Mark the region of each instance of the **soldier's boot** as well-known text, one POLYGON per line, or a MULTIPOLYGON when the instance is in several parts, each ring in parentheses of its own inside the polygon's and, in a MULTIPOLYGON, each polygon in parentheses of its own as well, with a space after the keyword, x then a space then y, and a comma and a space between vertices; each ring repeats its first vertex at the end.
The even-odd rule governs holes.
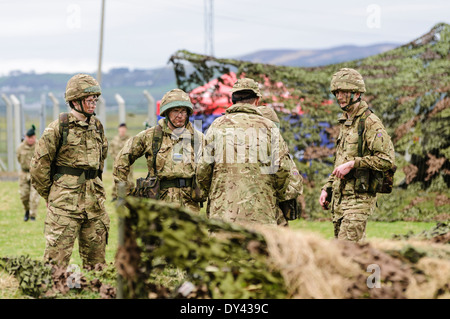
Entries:
POLYGON ((24 221, 28 221, 30 214, 28 210, 25 212, 24 219, 24 221))

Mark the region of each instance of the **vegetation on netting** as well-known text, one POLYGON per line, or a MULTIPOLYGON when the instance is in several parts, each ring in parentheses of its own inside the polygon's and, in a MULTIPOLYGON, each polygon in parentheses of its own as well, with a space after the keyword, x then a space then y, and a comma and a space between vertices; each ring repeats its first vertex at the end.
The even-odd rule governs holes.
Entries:
MULTIPOLYGON (((329 90, 331 75, 344 66, 357 69, 364 77, 367 92, 362 97, 373 111, 380 117, 392 139, 395 147, 398 172, 402 179, 396 179, 396 186, 412 190, 427 190, 439 184, 436 196, 443 195, 448 197, 450 181, 450 73, 450 25, 440 22, 429 32, 416 40, 390 51, 366 58, 342 63, 312 68, 290 67, 253 63, 231 59, 222 59, 196 54, 183 50, 176 52, 170 59, 174 66, 178 87, 188 91, 217 77, 221 82, 220 75, 233 71, 239 76, 245 76, 253 78, 262 84, 263 98, 262 103, 273 105, 275 109, 280 105, 289 110, 295 110, 299 105, 304 113, 300 115, 293 113, 288 115, 279 111, 282 133, 290 148, 299 169, 305 176, 305 184, 314 190, 310 192, 305 190, 306 209, 312 217, 320 213, 316 206, 318 191, 330 173, 334 158, 334 149, 321 144, 323 131, 333 145, 338 133, 337 120, 340 110, 329 90)), ((448 202, 445 209, 450 207, 448 202)))
POLYGON ((115 268, 112 264, 108 265, 97 265, 90 269, 84 269, 82 273, 78 268, 62 268, 50 263, 45 263, 39 260, 32 259, 28 256, 21 255, 13 257, 0 257, 0 272, 4 271, 16 279, 18 288, 23 295, 34 298, 84 298, 114 298, 116 293, 115 282, 117 274, 115 268))
POLYGON ((118 250, 116 265, 122 284, 118 290, 122 298, 247 298, 435 298, 448 298, 450 291, 450 271, 448 239, 447 226, 437 225, 425 241, 411 242, 398 240, 360 244, 346 241, 329 241, 315 234, 284 228, 259 225, 238 225, 202 217, 173 204, 147 199, 129 197, 118 202, 118 212, 124 222, 124 239, 118 250), (380 286, 374 290, 369 282, 372 266, 380 267, 380 286))
POLYGON ((173 267, 184 270, 180 279, 186 281, 185 285, 193 285, 184 295, 199 298, 284 298, 287 292, 280 272, 271 268, 267 261, 267 245, 262 235, 239 226, 192 214, 188 210, 154 200, 126 197, 126 205, 118 207, 118 212, 124 220, 124 244, 119 247, 116 262, 116 266, 124 282, 123 294, 125 298, 158 298, 183 297, 183 289, 179 290, 178 282, 164 286, 155 281, 156 275, 173 267))

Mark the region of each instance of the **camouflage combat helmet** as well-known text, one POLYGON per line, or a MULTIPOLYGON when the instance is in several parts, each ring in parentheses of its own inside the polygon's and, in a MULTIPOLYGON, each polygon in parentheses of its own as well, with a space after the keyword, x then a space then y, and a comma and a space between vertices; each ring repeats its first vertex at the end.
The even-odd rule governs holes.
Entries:
POLYGON ((85 97, 92 95, 101 95, 101 89, 99 84, 92 76, 85 74, 76 74, 69 80, 66 87, 65 98, 66 102, 83 99, 85 97))
POLYGON ((366 91, 365 86, 364 80, 359 72, 353 69, 349 68, 342 68, 332 76, 331 84, 330 85, 330 89, 333 94, 338 90, 363 93, 366 91))
POLYGON ((166 116, 166 111, 172 108, 181 107, 186 107, 190 116, 193 112, 193 106, 190 99, 189 95, 181 89, 173 89, 165 94, 161 100, 160 109, 160 116, 166 116))
POLYGON ((238 80, 237 80, 233 87, 231 90, 232 94, 233 93, 238 91, 249 90, 253 91, 258 97, 262 97, 261 93, 260 92, 259 86, 257 82, 250 78, 242 78, 238 80))

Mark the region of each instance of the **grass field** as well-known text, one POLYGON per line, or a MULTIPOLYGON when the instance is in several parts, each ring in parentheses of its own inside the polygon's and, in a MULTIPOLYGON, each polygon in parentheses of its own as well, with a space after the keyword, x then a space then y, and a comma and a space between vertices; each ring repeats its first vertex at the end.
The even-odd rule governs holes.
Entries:
MULTIPOLYGON (((42 258, 45 247, 44 228, 44 222, 46 213, 45 202, 41 199, 36 221, 23 222, 23 216, 24 212, 19 197, 17 181, 2 181, 0 184, 0 197, 2 201, 0 208, 0 257, 27 255, 31 258, 39 260, 42 258)), ((405 221, 387 222, 381 222, 369 221, 367 228, 367 239, 378 238, 390 239, 395 234, 406 234, 409 232, 417 233, 431 228, 436 222, 409 222, 405 221)), ((118 240, 118 219, 115 210, 114 204, 111 200, 112 184, 112 175, 110 170, 104 174, 104 183, 108 198, 107 199, 106 207, 111 220, 111 225, 109 237, 109 242, 106 253, 106 258, 108 263, 114 261, 118 240)), ((333 227, 331 221, 308 221, 303 219, 290 222, 290 228, 305 231, 310 231, 318 233, 327 238, 333 238, 333 227)), ((77 242, 72 255, 71 264, 76 264, 81 266, 81 262, 78 252, 77 242)), ((134 177, 140 177, 145 175, 146 171, 136 171, 134 177)))

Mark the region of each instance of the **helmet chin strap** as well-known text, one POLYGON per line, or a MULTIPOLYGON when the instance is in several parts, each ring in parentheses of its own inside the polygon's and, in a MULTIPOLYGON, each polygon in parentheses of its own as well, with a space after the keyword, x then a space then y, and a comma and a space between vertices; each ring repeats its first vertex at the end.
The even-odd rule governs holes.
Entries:
POLYGON ((342 110, 346 112, 349 110, 349 107, 361 101, 361 95, 355 100, 353 100, 354 96, 354 92, 351 92, 350 101, 346 106, 341 107, 342 110))
POLYGON ((184 123, 184 124, 180 126, 176 126, 170 119, 169 117, 166 117, 166 123, 169 122, 172 126, 173 127, 176 129, 180 128, 185 127, 187 123, 184 123))
POLYGON ((74 106, 73 108, 75 111, 79 113, 84 115, 85 116, 86 116, 89 120, 92 115, 94 115, 95 117, 96 113, 95 112, 91 114, 84 111, 83 105, 82 103, 82 99, 79 99, 78 102, 80 106, 81 110, 81 111, 77 109, 74 106))
POLYGON ((167 115, 165 119, 167 124, 168 121, 173 127, 177 129, 179 128, 186 127, 189 121, 189 116, 187 117, 185 122, 184 124, 180 126, 176 126, 170 119, 168 115, 167 115))

